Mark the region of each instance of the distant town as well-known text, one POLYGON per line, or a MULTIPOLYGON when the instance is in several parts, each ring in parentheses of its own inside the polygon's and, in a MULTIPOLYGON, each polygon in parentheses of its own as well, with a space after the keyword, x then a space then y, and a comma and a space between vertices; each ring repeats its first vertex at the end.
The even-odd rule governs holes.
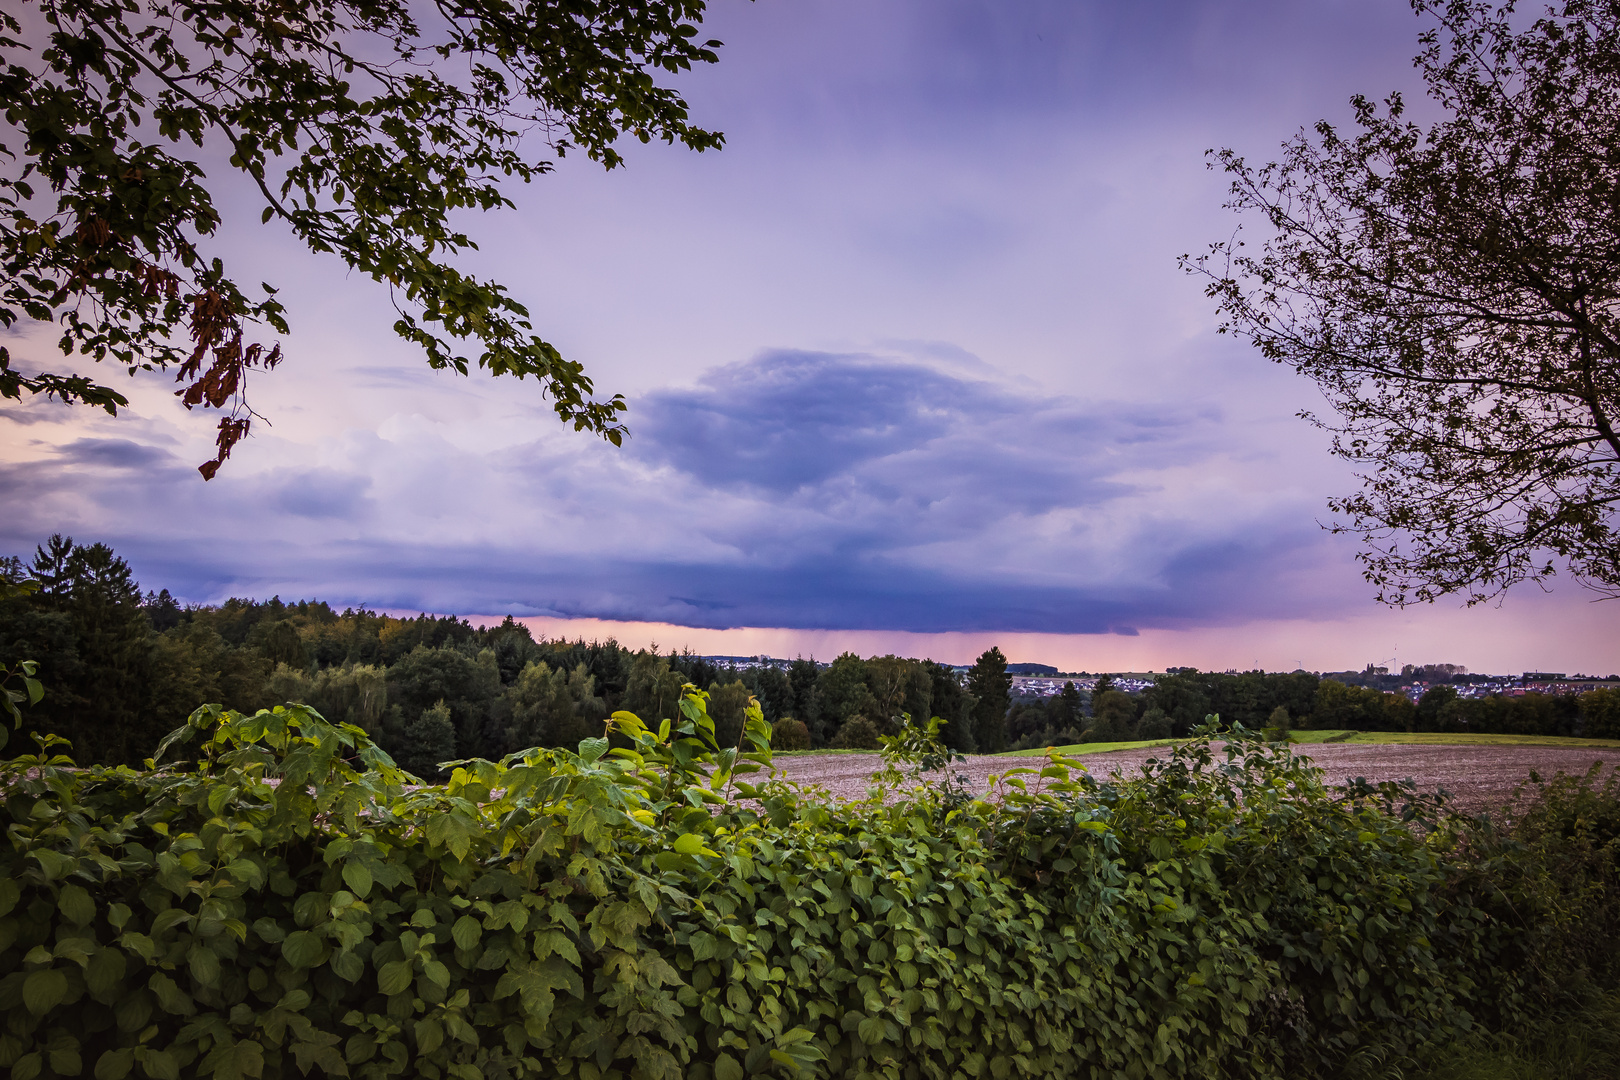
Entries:
MULTIPOLYGON (((1360 670, 1314 671, 1310 674, 1352 685, 1402 694, 1414 702, 1435 685, 1450 685, 1461 699, 1532 694, 1578 694, 1620 683, 1620 674, 1597 675, 1527 670, 1516 675, 1469 673, 1464 666, 1451 664, 1405 665, 1396 673, 1388 667, 1370 664, 1360 670)), ((1149 689, 1161 676, 1198 673, 1195 667, 1170 667, 1162 672, 1064 672, 1051 665, 1024 662, 1007 664, 1014 696, 1026 699, 1048 698, 1059 694, 1066 681, 1091 692, 1101 678, 1108 677, 1114 689, 1133 694, 1149 689)), ((788 669, 793 660, 768 656, 706 655, 700 658, 718 666, 743 670, 763 668, 788 669)), ((953 670, 966 674, 973 665, 946 665, 953 670)), ((1226 669, 1223 674, 1241 674, 1237 669, 1226 669)), ((829 663, 817 661, 818 668, 826 668, 829 663)))

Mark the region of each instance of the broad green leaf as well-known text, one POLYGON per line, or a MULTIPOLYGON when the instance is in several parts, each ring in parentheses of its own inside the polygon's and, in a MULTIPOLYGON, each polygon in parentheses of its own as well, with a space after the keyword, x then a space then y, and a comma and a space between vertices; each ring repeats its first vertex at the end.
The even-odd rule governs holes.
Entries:
POLYGON ((442 1045, 444 1032, 442 1026, 438 1021, 431 1019, 425 1019, 414 1022, 414 1032, 417 1045, 417 1053, 423 1055, 430 1055, 442 1045))
POLYGON ((696 833, 686 833, 677 836, 671 845, 674 851, 682 855, 693 856, 699 855, 718 856, 716 852, 705 846, 702 834, 696 833))
POLYGON ((43 1068, 43 1062, 42 1055, 36 1051, 23 1055, 11 1066, 11 1080, 32 1080, 40 1074, 43 1068))
POLYGON ((27 975, 23 985, 23 1001, 31 1014, 41 1016, 65 1000, 69 985, 66 973, 58 969, 48 968, 35 971, 27 975))
POLYGON ((95 1080, 120 1080, 128 1074, 133 1066, 134 1056, 133 1048, 126 1048, 105 1051, 98 1060, 94 1072, 95 1080))
POLYGON ((211 1072, 215 1080, 238 1080, 261 1077, 263 1070, 263 1057, 262 1048, 256 1041, 245 1039, 234 1044, 228 1043, 220 1044, 205 1058, 200 1071, 204 1073, 211 1072))
POLYGON ((860 1021, 857 1028, 857 1033, 860 1039, 869 1046, 874 1046, 883 1042, 887 1030, 882 1019, 874 1016, 869 1016, 860 1021))
POLYGON ((282 945, 281 949, 283 957, 296 969, 306 969, 316 966, 324 956, 325 946, 320 936, 311 931, 298 931, 289 935, 282 945))
POLYGON ((78 1049, 71 1047, 58 1047, 49 1050, 47 1056, 48 1062, 53 1073, 59 1076, 77 1076, 83 1071, 82 1059, 78 1049))
POLYGON ((87 925, 94 919, 96 910, 94 902, 84 888, 74 883, 63 886, 58 897, 58 907, 64 917, 72 924, 78 926, 87 925))
POLYGON ((742 1065, 729 1053, 722 1052, 717 1056, 714 1066, 714 1074, 715 1080, 742 1080, 745 1074, 742 1065))
POLYGON ((380 992, 389 997, 400 993, 410 986, 413 978, 413 964, 409 959, 386 963, 379 972, 378 983, 380 992))
POLYGON ((192 1015, 196 1010, 195 1005, 190 996, 184 993, 171 978, 160 971, 153 975, 147 984, 157 999, 159 1005, 167 1012, 178 1015, 192 1015))
POLYGON ((349 982, 357 982, 365 973, 365 962, 357 953, 350 951, 343 951, 335 954, 328 963, 334 974, 349 982))
POLYGON ((179 1068, 174 1054, 167 1050, 154 1050, 147 1047, 140 1059, 142 1069, 153 1080, 179 1080, 179 1068))
POLYGON ((431 818, 427 825, 426 834, 430 843, 445 847, 459 860, 465 859, 476 831, 474 823, 463 813, 452 811, 438 814, 431 818))
POLYGON ((467 950, 472 948, 480 941, 482 934, 482 926, 479 921, 470 915, 462 915, 456 922, 452 929, 452 939, 458 949, 467 950))
POLYGON ((88 988, 95 997, 104 999, 116 988, 125 975, 126 969, 126 961, 122 952, 114 947, 102 947, 92 955, 85 969, 85 980, 88 988))
POLYGON ((373 877, 371 871, 363 864, 354 860, 349 860, 344 865, 342 872, 343 879, 357 897, 364 899, 368 896, 373 884, 373 877))

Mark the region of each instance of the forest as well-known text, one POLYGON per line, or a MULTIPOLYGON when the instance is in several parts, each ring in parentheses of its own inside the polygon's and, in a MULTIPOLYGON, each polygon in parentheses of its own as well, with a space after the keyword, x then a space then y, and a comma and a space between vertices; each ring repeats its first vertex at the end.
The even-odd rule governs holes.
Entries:
POLYGON ((0 561, 6 581, 37 580, 38 592, 0 598, 0 666, 33 659, 48 693, 26 715, 29 727, 66 737, 80 762, 138 764, 200 705, 211 703, 246 712, 289 702, 307 703, 330 720, 357 724, 413 774, 437 777, 439 762, 476 757, 493 760, 529 747, 575 747, 621 708, 651 721, 675 718, 685 685, 706 689, 721 742, 736 743, 751 699, 758 702, 778 749, 877 749, 880 736, 896 734, 904 718, 941 718, 945 745, 963 753, 1184 736, 1211 714, 1250 727, 1620 736, 1620 691, 1459 700, 1452 686, 1434 686, 1419 700, 1304 673, 1205 673, 1181 668, 1138 694, 1123 693, 1105 676, 1089 691, 1070 682, 1049 698, 1016 695, 1005 655, 992 647, 965 673, 933 660, 843 653, 827 664, 800 657, 787 666, 723 667, 690 653, 627 648, 613 641, 539 640, 513 618, 483 628, 450 616, 401 617, 314 601, 231 599, 217 606, 179 604, 166 589, 142 591, 127 562, 103 543, 80 544, 58 534, 39 546, 27 562, 16 555, 0 561))

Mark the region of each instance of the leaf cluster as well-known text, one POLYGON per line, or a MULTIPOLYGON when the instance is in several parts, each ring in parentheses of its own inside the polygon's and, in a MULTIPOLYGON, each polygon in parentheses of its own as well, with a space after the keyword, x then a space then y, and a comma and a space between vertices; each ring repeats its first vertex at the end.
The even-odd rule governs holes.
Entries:
MULTIPOLYGON (((0 326, 55 325, 60 352, 141 370, 176 370, 183 404, 221 409, 217 458, 200 470, 210 478, 252 422, 243 392, 250 371, 275 367, 282 349, 249 339, 254 323, 282 335, 289 329, 273 287, 248 290, 200 246, 224 221, 200 160, 217 149, 249 181, 264 222, 278 221, 313 252, 328 253, 389 288, 398 312, 395 332, 424 349, 431 367, 536 377, 561 419, 620 443, 622 398, 596 402, 582 368, 532 332, 527 311, 499 284, 456 269, 453 257, 477 246, 452 220, 455 214, 510 206, 502 181, 528 181, 553 167, 521 146, 533 134, 557 157, 576 149, 609 168, 622 164, 621 135, 714 149, 723 137, 690 124, 682 97, 653 78, 714 61, 717 42, 698 39, 703 0, 488 0, 413 5, 400 0, 324 0, 295 4, 249 0, 31 0, 0 13, 0 158, 13 167, 0 176, 0 326)), ((82 374, 24 373, 0 348, 0 394, 16 399, 25 390, 115 410, 127 399, 82 374)))
MULTIPOLYGON (((1237 726, 1215 745, 1212 726, 1133 782, 1099 783, 1062 756, 1001 775, 983 800, 930 781, 845 804, 813 797, 770 773, 769 729, 755 703, 734 746, 719 745, 703 693, 688 689, 678 717, 651 726, 622 711, 575 752, 542 750, 456 763, 446 785, 418 785, 358 730, 294 705, 249 716, 205 707, 143 768, 73 768, 54 740, 0 767, 8 832, 0 856, 0 1064, 21 1080, 44 1076, 413 1077, 735 1078, 756 1074, 880 1077, 1297 1075, 1331 1065, 1371 1039, 1422 1048, 1469 1026, 1482 984, 1501 985, 1515 928, 1485 919, 1461 867, 1456 827, 1436 801, 1394 784, 1328 792, 1315 769, 1237 726)), ((890 767, 917 769, 943 761, 937 725, 889 743, 890 767)))

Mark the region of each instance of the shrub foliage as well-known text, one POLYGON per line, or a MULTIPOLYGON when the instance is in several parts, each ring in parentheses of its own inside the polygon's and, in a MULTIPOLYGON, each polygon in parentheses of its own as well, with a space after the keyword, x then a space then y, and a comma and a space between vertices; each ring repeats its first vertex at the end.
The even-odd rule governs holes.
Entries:
MULTIPOLYGON (((737 746, 719 745, 703 692, 687 692, 678 719, 650 727, 623 711, 576 752, 544 750, 457 764, 445 785, 421 786, 355 728, 294 705, 248 716, 205 706, 168 739, 148 768, 76 768, 43 736, 39 753, 0 765, 8 826, 0 857, 0 1063, 16 1078, 93 1075, 99 1080, 310 1076, 735 1080, 748 1074, 913 1077, 1296 1075, 1331 1066, 1370 1044, 1418 1051, 1531 999, 1555 973, 1532 931, 1540 906, 1558 905, 1567 930, 1615 894, 1613 844, 1593 835, 1588 806, 1574 848, 1545 820, 1532 843, 1504 834, 1460 846, 1462 825, 1399 784, 1329 791, 1305 761, 1238 730, 1219 754, 1206 733, 1129 783, 1099 783, 1063 757, 1001 776, 983 801, 921 775, 941 760, 934 725, 889 739, 888 765, 865 802, 815 799, 770 774, 769 727, 751 704, 737 746), (1583 866, 1584 908, 1550 888, 1526 853, 1552 851, 1583 866)), ((1567 800, 1615 801, 1586 782, 1567 800)))

